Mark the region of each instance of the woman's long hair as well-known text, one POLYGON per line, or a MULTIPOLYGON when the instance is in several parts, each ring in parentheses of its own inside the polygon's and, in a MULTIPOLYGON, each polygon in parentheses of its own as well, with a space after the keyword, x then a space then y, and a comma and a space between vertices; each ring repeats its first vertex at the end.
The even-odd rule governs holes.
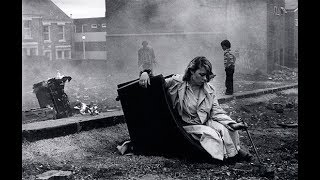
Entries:
POLYGON ((210 62, 206 57, 202 56, 198 56, 191 60, 185 71, 185 73, 182 80, 185 81, 190 81, 192 73, 190 72, 194 72, 202 67, 204 67, 206 69, 207 73, 206 75, 207 81, 208 82, 213 78, 216 76, 212 73, 212 66, 210 62))

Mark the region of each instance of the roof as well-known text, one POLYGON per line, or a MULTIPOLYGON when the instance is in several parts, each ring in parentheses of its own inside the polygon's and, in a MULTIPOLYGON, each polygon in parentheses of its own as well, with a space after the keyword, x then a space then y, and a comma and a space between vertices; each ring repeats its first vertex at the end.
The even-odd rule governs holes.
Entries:
POLYGON ((50 0, 22 0, 22 15, 32 15, 41 16, 43 19, 48 20, 60 20, 71 21, 71 18, 64 13, 61 9, 50 0))
POLYGON ((298 8, 298 0, 285 0, 285 9, 290 10, 296 10, 294 9, 298 8))

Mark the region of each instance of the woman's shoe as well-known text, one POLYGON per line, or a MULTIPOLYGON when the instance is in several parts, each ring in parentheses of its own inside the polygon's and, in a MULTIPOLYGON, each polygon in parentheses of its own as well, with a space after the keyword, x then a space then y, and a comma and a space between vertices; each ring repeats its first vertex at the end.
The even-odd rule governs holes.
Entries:
POLYGON ((238 152, 237 157, 238 155, 239 160, 241 160, 249 162, 253 159, 253 156, 251 154, 240 149, 238 152))

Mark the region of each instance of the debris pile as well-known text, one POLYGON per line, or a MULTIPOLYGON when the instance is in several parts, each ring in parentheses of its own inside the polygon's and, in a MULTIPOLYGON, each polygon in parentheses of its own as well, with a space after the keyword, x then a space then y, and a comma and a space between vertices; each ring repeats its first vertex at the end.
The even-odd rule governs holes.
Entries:
POLYGON ((271 80, 279 81, 292 80, 297 80, 298 78, 298 72, 297 68, 293 69, 288 68, 284 68, 281 70, 276 70, 272 72, 268 79, 271 80))
POLYGON ((91 116, 97 115, 99 114, 98 107, 97 105, 92 102, 88 105, 82 102, 78 101, 77 101, 75 106, 73 107, 76 111, 77 109, 79 113, 83 115, 88 114, 93 115, 91 116))

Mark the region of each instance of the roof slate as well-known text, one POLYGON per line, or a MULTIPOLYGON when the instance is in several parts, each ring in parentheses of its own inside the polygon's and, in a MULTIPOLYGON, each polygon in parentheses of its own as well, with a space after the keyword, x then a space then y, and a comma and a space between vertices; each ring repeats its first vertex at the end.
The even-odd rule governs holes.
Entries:
POLYGON ((64 13, 61 9, 50 0, 22 0, 22 15, 33 15, 40 16, 45 20, 56 20, 71 21, 71 18, 64 13))

